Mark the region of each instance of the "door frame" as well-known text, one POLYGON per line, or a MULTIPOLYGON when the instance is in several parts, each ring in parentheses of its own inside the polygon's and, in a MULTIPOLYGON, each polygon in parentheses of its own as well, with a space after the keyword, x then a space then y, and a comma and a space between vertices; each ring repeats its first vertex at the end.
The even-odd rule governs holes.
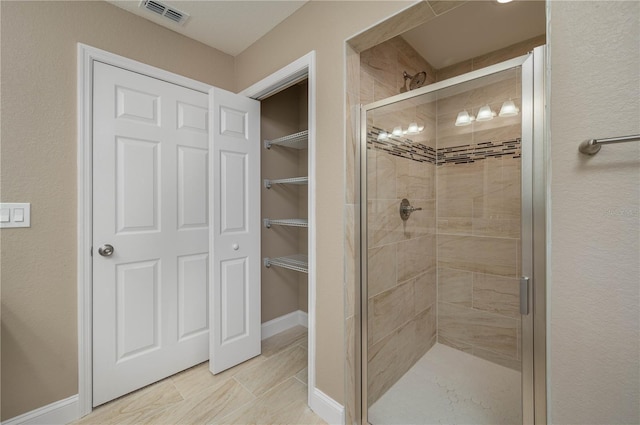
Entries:
POLYGON ((316 51, 312 51, 238 93, 257 100, 262 100, 287 88, 304 78, 308 78, 308 128, 309 132, 308 141, 308 171, 309 175, 308 192, 308 334, 308 404, 312 410, 325 420, 331 419, 330 423, 343 423, 343 407, 316 387, 316 308, 316 224, 316 85, 317 77, 315 64, 316 58, 316 51))
POLYGON ((93 168, 92 164, 93 146, 92 134, 93 114, 92 108, 93 96, 93 66, 96 61, 100 62, 200 92, 208 96, 210 85, 130 59, 80 43, 77 46, 77 276, 78 360, 78 417, 84 416, 92 411, 92 391, 93 387, 92 370, 92 340, 93 336, 92 325, 93 316, 92 301, 92 238, 93 216, 92 206, 93 194, 93 168))
POLYGON ((360 280, 356 290, 356 317, 360 318, 357 335, 358 353, 355 368, 359 378, 356 383, 356 404, 358 423, 368 425, 367 387, 368 383, 367 368, 368 347, 367 342, 368 325, 367 276, 368 259, 367 252, 367 115, 368 111, 499 72, 521 66, 523 94, 522 111, 522 237, 522 267, 521 276, 529 276, 528 295, 528 315, 522 317, 522 329, 529 337, 522 340, 522 394, 523 424, 547 424, 546 340, 547 312, 546 306, 547 250, 547 211, 550 200, 547 175, 548 153, 548 117, 546 79, 548 70, 546 64, 547 47, 541 45, 528 54, 494 65, 368 104, 360 106, 359 144, 358 151, 359 157, 357 173, 360 179, 359 214, 356 214, 356 225, 360 232, 359 262, 360 268, 360 280))

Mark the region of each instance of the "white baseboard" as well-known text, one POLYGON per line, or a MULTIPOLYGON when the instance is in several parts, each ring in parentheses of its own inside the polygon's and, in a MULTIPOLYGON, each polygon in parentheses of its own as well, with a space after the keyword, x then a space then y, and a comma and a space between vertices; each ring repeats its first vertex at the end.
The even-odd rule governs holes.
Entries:
POLYGON ((79 396, 75 395, 65 399, 57 401, 48 405, 39 408, 2 422, 1 425, 64 425, 79 419, 79 396))
POLYGON ((345 411, 343 406, 317 388, 313 388, 309 400, 311 409, 326 422, 333 425, 344 425, 345 419, 345 411))
POLYGON ((308 323, 307 313, 299 310, 293 312, 276 318, 262 324, 261 327, 261 339, 263 340, 270 337, 287 330, 295 326, 300 325, 308 328, 308 323))

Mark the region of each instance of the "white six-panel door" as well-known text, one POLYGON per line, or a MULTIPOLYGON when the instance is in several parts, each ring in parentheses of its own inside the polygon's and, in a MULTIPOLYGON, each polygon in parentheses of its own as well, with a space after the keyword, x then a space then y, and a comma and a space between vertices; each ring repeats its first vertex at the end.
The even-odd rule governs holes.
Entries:
POLYGON ((212 177, 213 195, 211 205, 213 216, 211 239, 213 258, 211 301, 210 370, 215 374, 261 353, 260 280, 260 172, 259 102, 254 100, 216 88, 210 91, 210 107, 212 135, 212 177))
MULTIPOLYGON (((105 64, 96 62, 94 67, 93 136, 93 406, 98 405, 209 359, 209 205, 208 96, 202 93, 105 64), (109 243, 114 249, 110 256, 101 256, 98 251, 109 243)), ((247 226, 248 221, 238 221, 238 214, 228 214, 225 223, 226 230, 247 226)), ((240 157, 229 154, 225 167, 236 167, 240 157)), ((225 262, 227 273, 238 274, 241 268, 225 262)), ((238 172, 227 169, 234 177, 238 172)), ((227 197, 235 200, 234 195, 227 193, 227 197)))

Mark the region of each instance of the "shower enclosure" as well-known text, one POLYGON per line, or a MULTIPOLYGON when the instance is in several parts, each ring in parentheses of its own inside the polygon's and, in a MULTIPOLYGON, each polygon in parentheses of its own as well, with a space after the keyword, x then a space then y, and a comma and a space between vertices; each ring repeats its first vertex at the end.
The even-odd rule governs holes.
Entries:
POLYGON ((544 46, 528 55, 364 106, 361 115, 361 187, 360 386, 361 421, 372 425, 450 423, 498 424, 545 423, 544 292, 544 207, 543 153, 544 105, 544 46))

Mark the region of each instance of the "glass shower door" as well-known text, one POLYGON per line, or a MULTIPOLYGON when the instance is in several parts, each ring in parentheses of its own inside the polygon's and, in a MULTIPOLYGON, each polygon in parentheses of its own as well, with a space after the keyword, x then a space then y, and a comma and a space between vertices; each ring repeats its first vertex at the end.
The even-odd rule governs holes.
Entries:
POLYGON ((456 84, 422 88, 420 96, 400 96, 365 107, 366 147, 366 173, 362 204, 365 208, 362 251, 364 260, 362 296, 363 326, 363 416, 370 424, 443 423, 505 424, 522 423, 522 372, 523 322, 520 310, 521 234, 522 68, 518 66, 456 84))

